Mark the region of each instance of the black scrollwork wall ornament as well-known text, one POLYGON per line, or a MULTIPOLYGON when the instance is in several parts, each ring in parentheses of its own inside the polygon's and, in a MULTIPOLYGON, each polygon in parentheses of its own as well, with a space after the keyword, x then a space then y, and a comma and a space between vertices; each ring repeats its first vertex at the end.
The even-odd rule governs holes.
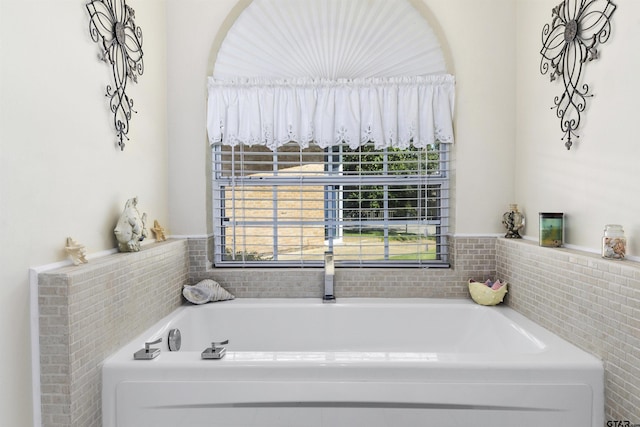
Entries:
POLYGON ((554 108, 561 123, 561 129, 564 133, 565 145, 568 150, 572 147, 572 137, 579 138, 576 131, 580 124, 581 116, 585 109, 587 97, 593 96, 589 92, 589 85, 580 83, 584 63, 598 58, 597 45, 607 41, 611 32, 611 17, 617 6, 609 0, 565 0, 552 10, 552 22, 543 26, 540 71, 543 75, 549 73, 551 82, 561 77, 564 88, 563 94, 554 98, 554 108))
POLYGON ((99 58, 112 66, 114 81, 114 86, 107 85, 106 95, 109 99, 110 109, 114 116, 114 122, 119 145, 122 151, 125 146, 124 139, 128 140, 129 123, 133 112, 133 101, 126 93, 127 79, 137 83, 137 76, 143 74, 144 68, 142 58, 142 30, 134 23, 135 11, 126 4, 124 0, 93 0, 86 4, 87 9, 90 15, 90 33, 93 41, 101 43, 102 51, 99 58))

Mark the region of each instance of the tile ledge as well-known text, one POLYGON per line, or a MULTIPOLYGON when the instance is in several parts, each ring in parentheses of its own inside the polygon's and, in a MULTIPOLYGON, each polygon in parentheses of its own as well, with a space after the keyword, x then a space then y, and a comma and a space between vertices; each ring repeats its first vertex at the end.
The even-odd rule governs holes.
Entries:
POLYGON ((162 242, 155 241, 142 245, 141 250, 137 252, 120 252, 115 249, 88 256, 89 263, 75 266, 70 260, 45 266, 37 267, 33 269, 40 274, 45 275, 68 275, 83 274, 96 269, 102 268, 113 263, 121 262, 127 258, 131 260, 139 260, 149 256, 157 250, 175 245, 186 244, 187 239, 174 239, 172 238, 162 242))
POLYGON ((559 256, 563 255, 569 257, 581 258, 592 266, 600 270, 608 270, 608 267, 613 267, 626 268, 640 271, 640 258, 636 257, 629 257, 624 260, 613 260, 602 258, 599 253, 592 252, 581 248, 569 245, 557 248, 553 247, 541 247, 536 240, 526 238, 520 239, 510 239, 501 237, 496 240, 498 245, 507 243, 515 245, 521 245, 530 248, 539 248, 541 252, 556 252, 559 256), (600 266, 606 266, 606 268, 601 268, 600 266))

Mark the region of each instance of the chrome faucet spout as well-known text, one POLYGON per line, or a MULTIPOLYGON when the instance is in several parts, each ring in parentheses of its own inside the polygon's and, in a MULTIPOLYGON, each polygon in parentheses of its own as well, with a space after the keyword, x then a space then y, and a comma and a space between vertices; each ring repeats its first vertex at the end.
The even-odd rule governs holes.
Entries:
POLYGON ((334 287, 334 275, 335 271, 334 264, 334 256, 332 251, 326 251, 324 254, 324 265, 325 269, 324 274, 324 289, 323 302, 335 302, 334 287))

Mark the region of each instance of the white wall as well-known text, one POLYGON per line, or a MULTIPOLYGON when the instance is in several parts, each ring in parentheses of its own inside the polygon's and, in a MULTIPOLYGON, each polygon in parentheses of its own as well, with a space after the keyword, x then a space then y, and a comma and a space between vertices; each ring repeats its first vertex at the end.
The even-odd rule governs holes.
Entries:
MULTIPOLYGON (((0 353, 0 425, 28 426, 31 419, 27 268, 63 260, 65 237, 72 236, 94 253, 115 247, 112 230, 126 198, 139 195, 141 209, 168 227, 172 235, 204 235, 210 231, 207 216, 208 148, 205 127, 206 77, 210 71, 211 50, 229 21, 248 0, 129 0, 144 34, 145 72, 138 85, 129 85, 138 112, 131 121, 131 140, 124 152, 118 152, 103 89, 110 80, 108 67, 95 59, 99 48, 89 37, 85 0, 0 0, 0 213, 1 249, 0 324, 11 326, 3 336, 8 351, 0 353)), ((545 178, 536 172, 537 158, 531 168, 523 164, 530 150, 538 151, 543 137, 564 160, 567 156, 558 142, 556 121, 549 115, 547 96, 538 95, 550 86, 537 72, 539 31, 557 0, 518 0, 422 0, 443 40, 453 74, 457 77, 455 168, 455 232, 459 234, 491 234, 504 232, 499 218, 509 202, 521 202, 527 211, 562 209, 570 214, 570 207, 542 203, 527 181, 545 178), (516 134, 518 138, 518 167, 514 169, 516 134), (540 130, 542 120, 550 122, 540 130)), ((620 137, 607 140, 606 150, 623 143, 630 158, 633 141, 615 129, 607 129, 620 137)), ((600 94, 596 102, 605 113, 620 104, 620 97, 607 105, 600 94)), ((603 51, 603 55, 615 54, 614 41, 623 39, 615 34, 603 51)), ((615 63, 632 66, 620 49, 615 63)), ((638 11, 632 0, 618 0, 622 7, 638 11)), ((622 86, 597 93, 624 92, 629 88, 622 86)), ((597 224, 619 220, 610 216, 596 220, 597 224)), ((629 26, 638 13, 624 14, 629 26)), ((622 159, 632 178, 631 160, 622 159)), ((619 114, 614 118, 617 128, 624 127, 619 114)), ((579 199, 573 216, 584 210, 579 199)), ((628 196, 632 179, 623 185, 628 196)), ((618 69, 599 70, 602 76, 618 69)), ((554 163, 556 169, 567 164, 563 161, 554 163)), ((624 201, 636 208, 631 196, 624 201)), ((631 119, 633 110, 621 112, 631 119)), ((564 181, 578 186, 578 179, 564 181)), ((579 157, 581 149, 568 155, 579 157)), ((589 157, 593 164, 600 154, 589 157)), ((560 193, 553 200, 566 199, 560 193)), ((629 84, 632 72, 624 77, 629 84)))
POLYGON ((640 257, 640 200, 638 196, 640 181, 640 145, 637 141, 635 126, 638 122, 640 87, 637 83, 637 71, 640 67, 640 56, 636 51, 640 41, 640 3, 636 0, 616 0, 617 9, 612 18, 612 34, 608 41, 599 47, 600 58, 584 65, 582 82, 590 85, 594 97, 589 99, 578 133, 580 137, 569 152, 565 149, 559 120, 551 109, 554 97, 562 94, 561 82, 550 83, 548 76, 539 73, 542 26, 551 22, 551 9, 558 4, 558 0, 519 0, 517 11, 517 158, 515 174, 517 200, 529 219, 525 234, 532 239, 538 239, 538 212, 557 211, 565 213, 566 244, 590 251, 598 251, 604 225, 610 223, 622 223, 629 239, 628 251, 631 256, 640 257))
MULTIPOLYGON (((456 193, 455 232, 461 234, 490 234, 503 232, 500 217, 514 198, 513 170, 515 127, 515 3, 511 0, 424 0, 424 5, 431 17, 448 53, 450 70, 457 78, 455 167, 456 193)), ((249 2, 233 0, 183 0, 168 2, 168 91, 170 158, 170 220, 173 234, 202 235, 210 231, 206 213, 208 208, 206 114, 206 77, 211 71, 209 62, 212 48, 220 31, 224 32, 231 23, 225 22, 229 15, 235 16, 249 2)))
POLYGON ((113 228, 126 200, 139 195, 139 208, 166 225, 168 221, 166 105, 166 9, 164 0, 138 0, 129 2, 136 12, 136 23, 142 28, 145 71, 137 83, 128 86, 138 112, 131 121, 130 141, 123 153, 115 145, 115 134, 104 91, 112 79, 108 66, 97 59, 98 45, 91 40, 88 28, 89 19, 84 0, 0 0, 0 323, 3 327, 3 350, 0 356, 0 426, 28 426, 32 424, 28 268, 65 260, 65 239, 70 236, 85 245, 88 253, 98 253, 115 247, 113 228))
POLYGON ((453 59, 453 72, 456 77, 457 87, 455 128, 456 132, 455 159, 455 234, 478 234, 482 235, 506 232, 500 221, 502 216, 514 199, 514 185, 512 181, 514 162, 515 112, 515 19, 515 3, 511 0, 424 0, 440 24, 453 59))
POLYGON ((207 218, 208 145, 206 131, 206 78, 211 47, 218 32, 225 19, 236 4, 237 0, 177 0, 168 2, 167 50, 168 64, 167 69, 168 85, 167 89, 169 150, 170 159, 169 172, 170 221, 173 235, 206 235, 210 229, 207 218))

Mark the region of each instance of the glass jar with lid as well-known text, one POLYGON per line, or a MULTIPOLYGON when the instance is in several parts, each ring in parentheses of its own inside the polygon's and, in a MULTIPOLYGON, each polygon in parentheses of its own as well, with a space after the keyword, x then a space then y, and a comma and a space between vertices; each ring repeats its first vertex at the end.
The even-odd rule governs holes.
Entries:
POLYGON ((602 257, 607 259, 622 260, 626 257, 626 239, 622 225, 614 224, 609 224, 605 226, 603 238, 602 239, 602 257))

